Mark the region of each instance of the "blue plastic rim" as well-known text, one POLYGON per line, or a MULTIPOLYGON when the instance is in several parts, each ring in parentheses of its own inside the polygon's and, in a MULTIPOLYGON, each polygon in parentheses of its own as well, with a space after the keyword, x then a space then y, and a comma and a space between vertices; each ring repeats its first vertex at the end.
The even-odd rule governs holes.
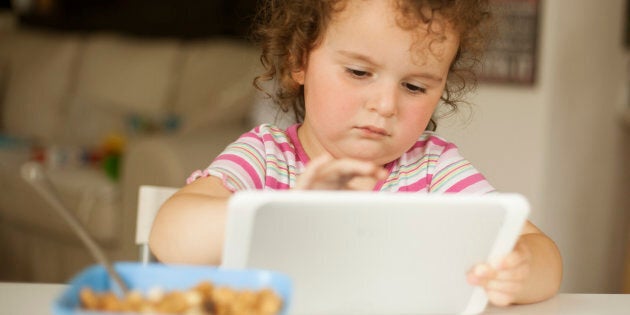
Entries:
MULTIPOLYGON (((166 265, 155 263, 145 265, 130 262, 115 263, 114 267, 120 274, 122 279, 131 289, 138 290, 145 293, 152 288, 158 287, 166 291, 175 290, 187 290, 202 281, 207 280, 218 286, 224 286, 236 289, 247 289, 256 290, 267 288, 274 290, 283 300, 283 308, 280 314, 286 314, 290 302, 292 286, 290 278, 282 273, 267 270, 245 269, 232 270, 206 266, 166 265)), ((67 289, 55 301, 53 307, 53 314, 58 315, 83 314, 99 314, 95 312, 82 312, 79 307, 79 292, 84 287, 89 287, 96 292, 102 292, 116 290, 104 267, 96 264, 84 270, 72 279, 67 289)))

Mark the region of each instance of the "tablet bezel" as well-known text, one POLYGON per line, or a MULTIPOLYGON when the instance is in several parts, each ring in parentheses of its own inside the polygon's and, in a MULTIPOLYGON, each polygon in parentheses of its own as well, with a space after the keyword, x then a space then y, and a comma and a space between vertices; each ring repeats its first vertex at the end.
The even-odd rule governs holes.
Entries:
MULTIPOLYGON (((251 239, 259 209, 270 203, 281 203, 286 202, 290 204, 315 202, 320 205, 324 199, 327 204, 348 206, 349 204, 370 202, 372 204, 382 203, 387 209, 395 208, 397 203, 404 204, 415 202, 422 204, 446 203, 450 206, 455 207, 461 206, 470 209, 471 203, 479 206, 488 205, 499 205, 505 209, 505 217, 488 257, 488 261, 492 264, 496 264, 499 259, 511 251, 518 238, 530 212, 529 204, 523 196, 518 194, 496 193, 484 195, 460 194, 432 194, 369 192, 345 191, 243 191, 233 194, 228 204, 228 212, 226 224, 226 232, 223 253, 222 268, 248 268, 247 262, 249 258, 251 239)), ((487 297, 482 288, 474 288, 466 307, 460 314, 477 314, 483 311, 487 304, 487 297)))

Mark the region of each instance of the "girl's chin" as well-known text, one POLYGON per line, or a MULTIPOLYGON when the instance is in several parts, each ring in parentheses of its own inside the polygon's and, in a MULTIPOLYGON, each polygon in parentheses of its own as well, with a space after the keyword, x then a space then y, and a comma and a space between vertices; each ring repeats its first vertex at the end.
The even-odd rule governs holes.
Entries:
POLYGON ((372 153, 368 151, 350 151, 345 153, 342 157, 349 158, 364 161, 372 162, 378 165, 384 165, 390 162, 395 159, 395 157, 389 156, 383 156, 382 151, 372 153))

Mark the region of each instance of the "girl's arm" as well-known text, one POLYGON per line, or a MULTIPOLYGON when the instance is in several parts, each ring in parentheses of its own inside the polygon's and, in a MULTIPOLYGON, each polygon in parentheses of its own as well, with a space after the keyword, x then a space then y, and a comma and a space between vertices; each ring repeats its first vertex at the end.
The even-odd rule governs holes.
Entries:
POLYGON ((481 264, 474 267, 468 275, 468 279, 471 284, 483 286, 491 303, 496 305, 503 306, 511 304, 522 304, 539 302, 552 297, 558 292, 562 277, 562 261, 559 250, 555 243, 535 226, 528 221, 513 251, 509 254, 494 268, 487 264, 481 264))
MULTIPOLYGON (((216 177, 211 176, 200 178, 176 192, 160 209, 153 224, 149 242, 150 249, 159 261, 166 263, 205 264, 220 265, 223 244, 228 200, 232 193, 224 187, 220 179, 216 177)), ((297 189, 371 189, 377 180, 386 176, 385 170, 370 163, 351 160, 335 160, 329 157, 323 157, 312 161, 306 171, 299 177, 297 189)))
POLYGON ((224 187, 219 178, 211 176, 199 179, 177 191, 171 198, 166 201, 159 211, 152 226, 149 242, 150 249, 159 261, 166 263, 205 264, 216 265, 220 264, 224 237, 227 203, 232 193, 224 187))

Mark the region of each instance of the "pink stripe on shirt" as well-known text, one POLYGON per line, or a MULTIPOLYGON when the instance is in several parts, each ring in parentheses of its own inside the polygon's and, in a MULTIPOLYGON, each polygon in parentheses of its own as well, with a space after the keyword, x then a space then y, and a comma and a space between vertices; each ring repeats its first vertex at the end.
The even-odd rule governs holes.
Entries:
POLYGON ((252 165, 248 163, 246 159, 237 155, 231 154, 223 154, 218 157, 215 161, 226 160, 235 163, 241 167, 248 175, 254 183, 254 184, 257 189, 262 189, 263 185, 260 180, 260 178, 255 169, 252 165))
POLYGON ((289 184, 278 181, 277 179, 271 176, 266 176, 265 180, 266 182, 266 188, 269 188, 277 190, 286 190, 290 189, 290 188, 289 184))
POLYGON ((426 188, 428 184, 427 176, 424 176, 418 181, 409 185, 400 187, 399 191, 409 191, 411 192, 420 191, 426 188))
POLYGON ((447 190, 445 191, 448 193, 455 193, 460 192, 464 190, 470 186, 481 181, 485 180, 485 178, 482 174, 478 173, 476 173, 461 180, 447 190))

